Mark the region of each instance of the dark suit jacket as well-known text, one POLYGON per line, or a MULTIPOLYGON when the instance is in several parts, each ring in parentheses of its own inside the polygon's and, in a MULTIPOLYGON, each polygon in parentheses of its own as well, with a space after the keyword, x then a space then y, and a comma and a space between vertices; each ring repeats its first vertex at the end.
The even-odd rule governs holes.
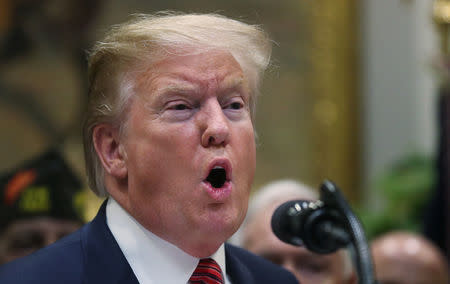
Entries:
MULTIPOLYGON (((124 283, 137 284, 138 282, 132 270, 114 238, 106 223, 106 201, 92 222, 88 223, 79 230, 55 243, 28 256, 9 263, 0 267, 0 283, 5 284, 34 284, 38 283, 53 284, 77 284, 124 283)), ((233 284, 290 283, 298 283, 293 275, 285 270, 242 249, 226 244, 225 248, 227 273, 233 284)))

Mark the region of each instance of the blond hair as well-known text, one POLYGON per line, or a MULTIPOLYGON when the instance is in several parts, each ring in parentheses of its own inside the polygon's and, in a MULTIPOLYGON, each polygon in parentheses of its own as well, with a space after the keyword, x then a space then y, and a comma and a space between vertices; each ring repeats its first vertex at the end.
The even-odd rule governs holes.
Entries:
POLYGON ((121 134, 126 126, 126 110, 133 95, 134 80, 136 73, 142 72, 152 64, 169 56, 179 56, 200 53, 216 49, 230 52, 240 65, 250 85, 251 91, 250 108, 253 118, 260 80, 264 71, 269 64, 271 52, 271 42, 265 32, 258 26, 247 24, 215 14, 182 14, 170 12, 164 12, 153 15, 136 15, 128 22, 112 27, 103 40, 98 42, 90 52, 88 65, 89 87, 89 95, 86 116, 83 128, 83 138, 87 176, 90 187, 98 196, 108 196, 104 183, 104 170, 94 148, 92 136, 95 126, 102 123, 110 123, 119 129, 121 134))

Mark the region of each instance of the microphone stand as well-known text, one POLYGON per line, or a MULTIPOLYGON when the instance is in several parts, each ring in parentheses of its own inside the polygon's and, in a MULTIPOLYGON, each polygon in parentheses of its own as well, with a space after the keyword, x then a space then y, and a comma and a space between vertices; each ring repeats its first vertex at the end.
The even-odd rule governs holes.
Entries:
POLYGON ((375 284, 376 282, 374 278, 371 254, 365 235, 364 231, 358 219, 353 212, 342 194, 336 185, 330 181, 325 180, 320 187, 320 198, 324 204, 324 208, 328 208, 336 210, 341 215, 344 227, 350 232, 350 240, 354 250, 353 259, 357 269, 359 284, 375 284))

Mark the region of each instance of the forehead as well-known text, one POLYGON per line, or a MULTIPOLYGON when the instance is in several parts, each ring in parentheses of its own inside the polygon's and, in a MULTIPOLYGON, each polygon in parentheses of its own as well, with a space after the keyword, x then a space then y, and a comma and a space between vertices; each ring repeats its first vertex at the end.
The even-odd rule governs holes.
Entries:
POLYGON ((138 76, 136 78, 136 85, 138 89, 145 90, 164 87, 169 89, 172 88, 195 88, 199 87, 204 88, 217 87, 222 88, 233 87, 241 85, 247 85, 245 76, 240 65, 229 52, 219 51, 209 51, 203 53, 180 56, 176 56, 168 57, 152 64, 138 76))

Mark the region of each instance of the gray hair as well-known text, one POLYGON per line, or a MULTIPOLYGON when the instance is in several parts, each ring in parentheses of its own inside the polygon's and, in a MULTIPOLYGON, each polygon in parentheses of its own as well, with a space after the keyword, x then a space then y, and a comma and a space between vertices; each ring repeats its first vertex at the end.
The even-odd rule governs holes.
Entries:
POLYGON ((98 42, 90 52, 88 65, 89 87, 89 94, 86 117, 83 128, 83 140, 87 175, 90 188, 99 196, 108 196, 104 183, 104 170, 95 150, 92 137, 95 126, 104 123, 110 123, 119 129, 119 133, 123 133, 126 126, 126 112, 134 93, 134 79, 137 73, 142 72, 152 64, 167 57, 197 54, 211 50, 229 51, 242 68, 251 88, 250 109, 253 118, 260 80, 264 71, 269 66, 271 51, 271 42, 265 32, 258 26, 247 24, 215 14, 182 14, 170 12, 163 12, 153 15, 136 15, 128 22, 112 27, 103 40, 98 42))
POLYGON ((267 207, 273 204, 281 204, 284 202, 294 199, 315 200, 319 198, 318 193, 308 186, 294 180, 286 179, 271 182, 266 185, 262 187, 252 196, 246 218, 246 222, 250 222, 254 217, 260 210, 266 210, 267 207))

